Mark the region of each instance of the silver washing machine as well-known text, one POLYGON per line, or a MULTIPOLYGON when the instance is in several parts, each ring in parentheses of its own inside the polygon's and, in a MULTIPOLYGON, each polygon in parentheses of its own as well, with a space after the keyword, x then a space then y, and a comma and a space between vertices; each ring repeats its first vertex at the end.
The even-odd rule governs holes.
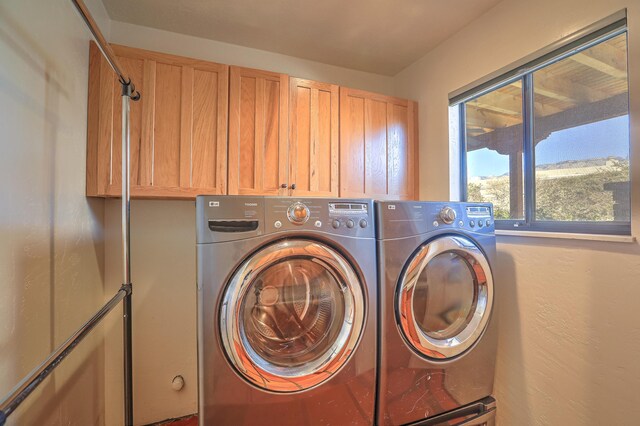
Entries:
POLYGON ((426 202, 376 202, 377 236, 379 264, 380 341, 377 424, 382 425, 493 425, 495 421, 495 401, 492 397, 497 340, 496 323, 493 317, 495 288, 491 266, 495 260, 495 236, 491 204, 426 202))
POLYGON ((199 410, 200 425, 232 426, 249 425, 372 425, 375 415, 376 357, 376 255, 373 204, 370 200, 236 196, 198 196, 197 215, 199 410))

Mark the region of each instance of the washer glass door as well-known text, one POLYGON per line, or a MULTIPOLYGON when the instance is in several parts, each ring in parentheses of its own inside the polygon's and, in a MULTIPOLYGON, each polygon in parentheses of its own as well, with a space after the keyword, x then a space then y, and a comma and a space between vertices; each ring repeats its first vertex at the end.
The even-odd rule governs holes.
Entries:
POLYGON ((465 352, 480 338, 490 317, 493 300, 493 280, 487 259, 479 248, 470 240, 461 236, 449 236, 440 237, 425 244, 412 256, 399 282, 397 298, 397 309, 399 324, 404 338, 415 351, 430 358, 443 359, 455 357, 465 352))
POLYGON ((364 321, 364 297, 358 276, 345 258, 329 246, 311 240, 292 239, 276 242, 260 250, 243 263, 231 279, 224 295, 220 315, 221 337, 228 358, 240 375, 254 385, 275 392, 296 392, 315 386, 328 379, 344 365, 357 344, 364 321))

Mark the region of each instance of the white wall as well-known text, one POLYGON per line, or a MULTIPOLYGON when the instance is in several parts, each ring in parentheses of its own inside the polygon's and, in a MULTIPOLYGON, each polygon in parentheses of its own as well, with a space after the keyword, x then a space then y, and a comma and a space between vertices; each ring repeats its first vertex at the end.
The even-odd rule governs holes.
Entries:
MULTIPOLYGON (((139 200, 132 203, 131 215, 132 265, 132 280, 134 284, 134 403, 136 424, 142 424, 197 412, 196 299, 195 228, 195 203, 191 201, 159 201, 139 200), (179 393, 171 389, 171 381, 178 373, 184 377, 187 386, 179 393)), ((313 79, 393 95, 393 78, 329 65, 259 50, 112 21, 110 42, 114 43, 230 64, 286 73, 292 76, 313 79)), ((121 356, 121 335, 115 319, 109 323, 110 332, 107 336, 105 365, 106 371, 106 408, 107 424, 119 424, 122 407, 121 356)), ((106 240, 106 258, 105 279, 109 291, 115 291, 121 283, 120 266, 120 200, 107 200, 105 218, 106 240)))
MULTIPOLYGON (((499 425, 635 425, 640 415, 640 321, 637 316, 640 293, 640 248, 638 244, 507 237, 499 237, 497 274, 500 332, 496 385, 499 425)), ((630 110, 631 116, 633 233, 640 236, 640 2, 633 0, 536 0, 505 0, 396 76, 396 95, 416 98, 420 105, 421 198, 428 200, 449 199, 449 150, 448 139, 447 94, 560 39, 623 8, 628 7, 629 40, 630 110)))
MULTIPOLYGON (((131 272, 133 287, 134 408, 136 425, 197 413, 196 267, 195 216, 195 201, 133 200, 131 206, 131 272), (171 383, 175 375, 182 375, 186 386, 180 391, 172 390, 171 383)), ((122 336, 119 319, 112 318, 108 325, 110 330, 106 337, 105 367, 106 373, 106 425, 122 425, 122 336)), ((105 217, 106 245, 105 282, 110 292, 115 292, 122 282, 121 267, 120 200, 106 200, 105 217)))
MULTIPOLYGON (((88 33, 69 1, 57 2, 14 0, 0 3, 0 126, 2 138, 0 145, 0 329, 0 395, 4 396, 25 375, 44 359, 54 347, 61 343, 102 305, 104 256, 103 229, 104 201, 85 199, 85 164, 88 58, 88 33)), ((97 328, 10 418, 10 424, 33 425, 99 425, 104 423, 103 329, 97 328)), ((104 28, 108 31, 108 19, 101 3, 90 1, 89 5, 104 28)))

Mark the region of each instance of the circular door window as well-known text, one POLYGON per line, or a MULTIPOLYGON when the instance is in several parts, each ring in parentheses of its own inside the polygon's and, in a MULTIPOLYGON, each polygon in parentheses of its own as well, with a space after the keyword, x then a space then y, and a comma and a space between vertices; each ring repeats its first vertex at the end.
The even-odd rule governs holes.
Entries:
POLYGON ((318 242, 306 240, 282 240, 260 250, 243 263, 231 279, 222 300, 220 319, 222 342, 228 358, 240 375, 254 385, 275 392, 295 392, 311 388, 328 379, 344 365, 356 347, 364 321, 364 297, 358 276, 346 259, 333 249, 318 242))
POLYGON ((423 245, 411 259, 399 282, 397 301, 397 309, 401 331, 409 345, 420 354, 437 359, 452 358, 465 352, 480 338, 490 317, 493 300, 493 281, 488 262, 479 248, 469 239, 459 236, 444 236, 423 245))

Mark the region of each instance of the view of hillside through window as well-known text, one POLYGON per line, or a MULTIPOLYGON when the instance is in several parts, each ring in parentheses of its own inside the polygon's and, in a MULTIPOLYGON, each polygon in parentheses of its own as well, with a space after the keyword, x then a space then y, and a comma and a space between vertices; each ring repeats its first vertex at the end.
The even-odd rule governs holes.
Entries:
POLYGON ((534 200, 524 200, 524 147, 522 105, 524 80, 519 80, 466 102, 467 200, 494 203, 496 219, 522 219, 524 202, 533 203, 534 219, 540 221, 575 221, 620 222, 630 221, 628 88, 626 58, 626 33, 619 35, 536 71, 530 76, 530 91, 533 107, 532 120, 533 170, 534 200))

